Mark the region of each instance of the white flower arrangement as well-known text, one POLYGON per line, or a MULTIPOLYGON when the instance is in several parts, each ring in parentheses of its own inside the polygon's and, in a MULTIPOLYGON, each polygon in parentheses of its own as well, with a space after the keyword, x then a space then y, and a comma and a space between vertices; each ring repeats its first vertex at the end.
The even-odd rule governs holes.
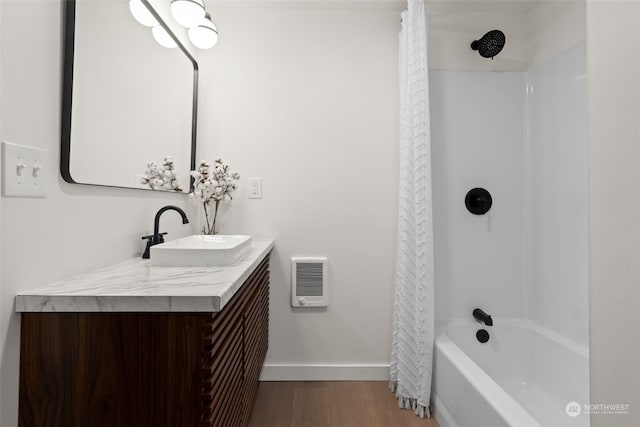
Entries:
POLYGON ((228 165, 223 162, 221 158, 215 158, 213 167, 205 160, 201 161, 198 170, 191 171, 191 175, 194 179, 194 189, 192 194, 203 206, 205 217, 205 223, 202 230, 203 233, 212 235, 217 233, 216 224, 219 202, 233 200, 231 195, 236 189, 236 182, 240 177, 238 173, 231 172, 228 165), (215 207, 212 221, 210 221, 207 206, 214 201, 215 207))
POLYGON ((174 163, 171 157, 166 156, 161 167, 158 167, 154 162, 150 162, 147 164, 147 168, 141 180, 141 185, 148 185, 153 190, 161 190, 183 192, 183 190, 177 179, 174 163))

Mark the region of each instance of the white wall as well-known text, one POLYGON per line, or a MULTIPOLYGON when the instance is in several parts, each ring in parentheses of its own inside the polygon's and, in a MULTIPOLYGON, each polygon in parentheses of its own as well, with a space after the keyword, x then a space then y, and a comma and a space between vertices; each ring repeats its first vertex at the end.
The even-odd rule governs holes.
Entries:
POLYGON ((242 233, 275 238, 272 270, 270 346, 264 378, 387 378, 391 335, 397 205, 398 56, 399 9, 381 5, 334 3, 330 5, 271 2, 263 6, 224 4, 212 9, 221 37, 216 49, 200 54, 202 83, 199 137, 199 156, 210 160, 219 155, 243 176, 238 194, 223 212, 220 227, 223 233, 242 233), (306 255, 328 256, 330 267, 330 303, 326 310, 290 308, 290 257, 306 255), (263 177, 263 200, 248 200, 246 177, 263 177))
POLYGON ((544 0, 538 2, 528 11, 526 24, 529 61, 530 68, 536 67, 546 62, 570 48, 584 41, 586 32, 586 0, 544 0))
POLYGON ((591 403, 625 403, 630 405, 631 415, 592 416, 592 427, 634 427, 640 425, 640 371, 638 363, 640 359, 640 334, 637 328, 638 309, 640 300, 640 225, 638 218, 640 203, 637 194, 640 181, 640 127, 637 122, 640 114, 640 57, 637 53, 640 49, 640 3, 623 1, 590 1, 587 5, 587 59, 589 102, 589 147, 590 283, 591 403))
POLYGON ((479 307, 497 317, 521 317, 523 313, 522 300, 523 194, 522 153, 525 130, 525 99, 524 95, 525 73, 446 71, 431 70, 430 74, 434 235, 436 319, 438 324, 456 318, 470 318, 474 308, 479 307), (467 211, 464 201, 467 191, 475 187, 485 187, 493 196, 493 206, 487 215, 477 216, 467 211))
MULTIPOLYGON (((1 101, 2 140, 48 149, 49 161, 45 172, 48 180, 48 196, 44 199, 2 199, 1 207, 2 259, 1 270, 0 345, 2 349, 0 367, 2 401, 0 405, 2 427, 17 426, 20 317, 12 312, 15 292, 140 255, 145 245, 139 237, 152 231, 154 213, 165 204, 186 205, 185 196, 147 191, 100 188, 65 184, 58 173, 59 156, 61 73, 61 1, 0 1, 1 19, 0 27, 1 51, 1 101)), ((166 213, 161 226, 174 237, 190 233, 189 226, 183 226, 176 213, 166 213)))
POLYGON ((587 173, 587 109, 585 44, 581 43, 528 72, 529 137, 525 143, 525 181, 527 198, 524 213, 529 231, 526 252, 525 302, 526 317, 557 331, 584 345, 588 345, 588 242, 587 173))

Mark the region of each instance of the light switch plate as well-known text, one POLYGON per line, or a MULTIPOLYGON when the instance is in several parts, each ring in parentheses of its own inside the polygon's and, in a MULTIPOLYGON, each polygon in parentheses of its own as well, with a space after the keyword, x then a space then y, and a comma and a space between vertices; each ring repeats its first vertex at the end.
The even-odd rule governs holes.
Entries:
POLYGON ((254 178, 248 178, 249 188, 249 199, 262 199, 262 178, 256 177, 254 178))
POLYGON ((47 165, 47 150, 16 144, 6 142, 2 142, 2 195, 5 197, 30 197, 41 198, 46 197, 46 182, 45 178, 47 165))

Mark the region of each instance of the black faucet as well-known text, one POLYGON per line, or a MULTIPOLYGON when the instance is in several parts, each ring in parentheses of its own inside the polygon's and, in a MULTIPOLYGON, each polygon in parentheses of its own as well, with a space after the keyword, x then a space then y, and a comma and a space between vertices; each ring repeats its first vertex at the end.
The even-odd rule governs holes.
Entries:
POLYGON ((156 245, 164 242, 164 238, 163 236, 167 234, 166 232, 160 233, 159 230, 159 225, 160 217, 165 211, 170 210, 175 210, 181 215, 183 224, 189 223, 188 219, 185 212, 181 208, 171 205, 161 208, 157 213, 154 220, 154 231, 153 235, 142 236, 142 239, 148 239, 145 250, 142 256, 143 259, 150 259, 150 247, 156 245))
POLYGON ((473 310, 473 317, 477 320, 483 323, 487 326, 493 326, 493 324, 492 317, 483 311, 482 309, 477 308, 473 310))

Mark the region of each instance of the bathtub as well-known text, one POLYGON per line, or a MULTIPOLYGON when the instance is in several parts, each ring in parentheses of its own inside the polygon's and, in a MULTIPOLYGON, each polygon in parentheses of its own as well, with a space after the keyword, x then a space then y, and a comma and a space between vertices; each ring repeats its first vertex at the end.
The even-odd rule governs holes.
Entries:
POLYGON ((589 417, 584 411, 584 406, 589 403, 589 378, 588 349, 552 331, 525 320, 494 319, 494 327, 484 327, 490 334, 489 342, 482 344, 476 338, 475 333, 482 325, 474 321, 462 321, 449 323, 440 331, 435 343, 432 408, 441 427, 589 427, 589 417), (580 415, 568 416, 567 405, 575 401, 581 409, 580 415))

